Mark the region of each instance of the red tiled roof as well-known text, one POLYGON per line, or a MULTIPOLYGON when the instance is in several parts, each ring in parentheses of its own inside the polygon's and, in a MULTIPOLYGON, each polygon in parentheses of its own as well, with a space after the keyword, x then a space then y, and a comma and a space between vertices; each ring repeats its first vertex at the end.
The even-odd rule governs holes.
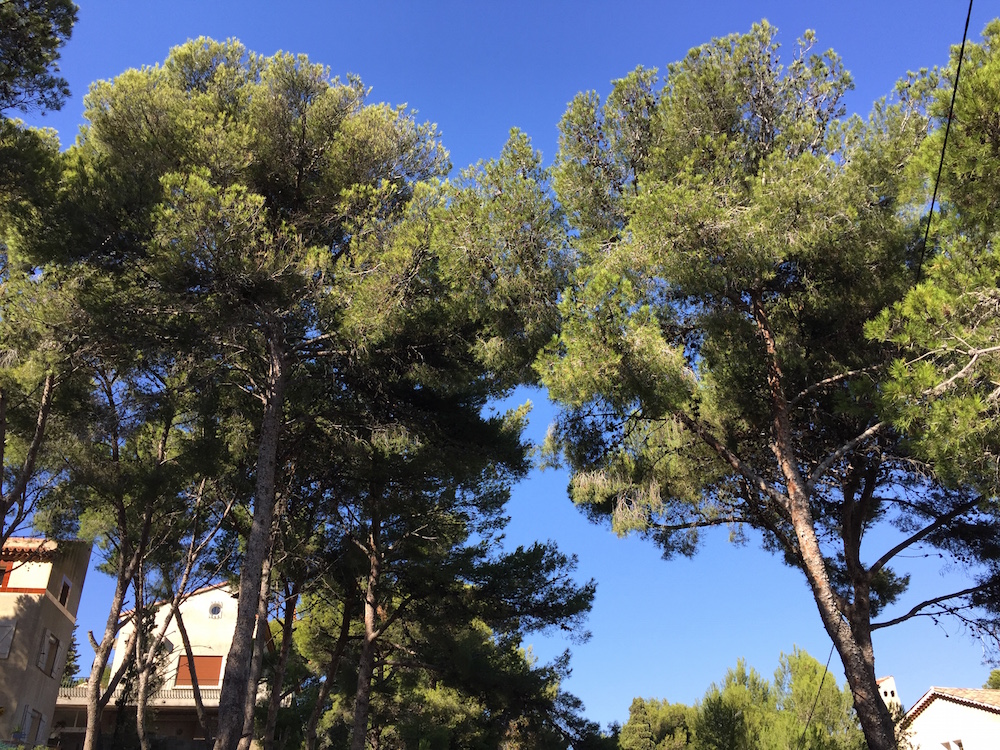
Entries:
POLYGON ((0 560, 37 561, 50 559, 58 546, 56 541, 41 538, 11 537, 4 543, 0 556, 0 560))

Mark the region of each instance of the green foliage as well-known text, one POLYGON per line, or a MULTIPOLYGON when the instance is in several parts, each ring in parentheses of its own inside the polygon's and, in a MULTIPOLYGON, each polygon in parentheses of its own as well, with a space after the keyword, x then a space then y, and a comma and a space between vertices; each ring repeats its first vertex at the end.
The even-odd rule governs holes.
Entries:
POLYGON ((783 654, 772 684, 741 659, 735 668, 728 670, 721 683, 710 686, 699 704, 692 707, 651 699, 636 698, 631 705, 629 720, 620 731, 618 747, 622 750, 775 750, 861 750, 866 746, 855 717, 849 691, 840 689, 822 665, 797 647, 791 654, 783 654))
MULTIPOLYGON (((868 638, 876 618, 903 595, 910 578, 897 569, 903 551, 926 545, 951 553, 987 586, 1000 551, 990 539, 997 508, 976 502, 979 487, 955 484, 946 459, 963 453, 958 439, 918 457, 889 379, 898 344, 865 336, 870 320, 906 297, 920 259, 916 160, 932 123, 927 112, 933 82, 917 75, 900 84, 892 98, 876 102, 868 119, 842 117, 850 78, 835 52, 814 52, 815 37, 807 31, 786 64, 779 62, 776 30, 764 21, 746 33, 713 40, 668 66, 660 87, 653 72, 641 69, 618 81, 604 105, 592 93, 575 98, 564 119, 554 185, 573 229, 578 263, 560 303, 563 326, 536 364, 541 379, 564 408, 545 446, 552 460, 564 459, 572 471, 571 496, 594 518, 653 539, 667 555, 694 553, 703 528, 751 526, 763 533, 764 544, 804 573, 854 689, 871 696, 860 703, 869 742, 879 749, 891 741, 891 720, 877 696, 868 638), (880 521, 892 522, 904 536, 884 557, 861 552, 863 537, 880 521)), ((959 436, 975 429, 976 402, 948 401, 935 420, 956 425, 959 436)), ((945 597, 900 617, 949 609, 945 597)))
POLYGON ((989 678, 983 687, 989 689, 1000 689, 1000 669, 995 669, 990 672, 989 678))
POLYGON ((0 5, 0 113, 12 108, 25 112, 35 109, 59 109, 69 93, 66 81, 58 75, 59 50, 68 40, 76 20, 77 6, 70 0, 4 0, 0 5))
POLYGON ((748 669, 744 661, 740 660, 735 668, 728 671, 721 685, 713 684, 706 693, 700 706, 695 728, 698 746, 707 750, 754 750, 758 748, 781 748, 781 742, 777 710, 777 695, 771 685, 752 668, 748 669))
MULTIPOLYGON (((221 519, 203 515, 235 504, 226 547, 215 556, 251 575, 268 553, 267 528, 276 527, 274 578, 299 586, 328 586, 349 617, 371 603, 379 628, 392 628, 399 648, 428 649, 451 637, 449 607, 461 609, 455 628, 483 622, 480 651, 522 691, 479 689, 483 700, 507 701, 490 730, 498 737, 516 724, 524 736, 561 736, 551 718, 567 700, 556 688, 565 666, 529 667, 519 651, 520 634, 558 625, 576 626, 590 605, 594 585, 577 586, 569 577, 575 562, 547 544, 498 555, 496 545, 510 484, 527 470, 523 409, 492 417, 483 412, 488 400, 535 376, 529 365, 559 325, 555 301, 567 275, 566 226, 549 193, 539 154, 516 132, 499 158, 470 170, 454 185, 439 182, 450 166, 434 126, 418 123, 407 109, 367 101, 368 92, 356 77, 342 82, 301 55, 255 56, 237 42, 201 39, 174 48, 165 62, 94 84, 86 100, 87 128, 53 169, 59 192, 36 210, 29 191, 4 203, 27 229, 16 234, 18 256, 44 282, 78 272, 72 304, 87 344, 82 387, 62 452, 71 467, 74 509, 83 533, 101 538, 109 572, 140 582, 155 569, 173 570, 185 542, 221 519), (274 518, 260 510, 276 500, 274 518)), ((427 726, 451 711, 456 696, 432 682, 410 684, 398 732, 423 703, 427 726)), ((315 633, 305 651, 328 664, 335 647, 315 633)), ((390 696, 404 679, 390 675, 380 687, 390 696)), ((287 680, 310 682, 290 664, 287 680)), ((576 708, 565 706, 566 722, 578 721, 576 708)))
MULTIPOLYGON (((933 216, 932 246, 925 252, 923 282, 869 326, 868 335, 895 343, 901 352, 892 369, 888 390, 897 409, 895 421, 908 432, 917 450, 953 482, 971 481, 992 492, 997 456, 997 433, 993 393, 998 359, 994 350, 996 318, 992 308, 998 276, 996 207, 1000 194, 994 168, 997 158, 995 146, 1000 135, 992 116, 1000 102, 1000 23, 994 21, 984 30, 982 43, 967 45, 948 146, 948 163, 940 187, 940 211, 933 216)), ((947 116, 957 59, 943 73, 930 110, 942 123, 947 116)), ((944 130, 938 129, 921 148, 919 169, 934 170, 941 151, 944 130)), ((929 84, 939 79, 928 75, 929 84)))
POLYGON ((60 683, 60 687, 74 687, 77 683, 77 677, 80 671, 79 660, 79 651, 78 642, 76 636, 76 628, 74 625, 74 630, 67 650, 64 667, 60 683))
POLYGON ((816 660, 804 651, 796 647, 791 654, 781 654, 779 669, 775 673, 774 685, 777 695, 777 707, 783 716, 786 735, 790 747, 810 748, 816 750, 862 750, 866 745, 860 731, 849 690, 839 688, 834 677, 816 660))
POLYGON ((681 704, 671 704, 665 701, 635 698, 630 708, 629 720, 621 729, 618 739, 618 747, 622 750, 682 750, 692 744, 694 737, 694 731, 699 709, 681 704))
MULTIPOLYGON (((968 559, 990 561, 990 565, 975 572, 979 590, 972 600, 996 614, 999 606, 997 560, 1000 554, 994 534, 985 526, 996 512, 996 503, 985 499, 996 495, 1000 440, 996 404, 998 370, 996 296, 1000 267, 996 251, 999 226, 996 221, 1000 187, 996 180, 998 128, 994 115, 1000 103, 1000 23, 993 21, 984 29, 982 43, 968 43, 957 93, 939 195, 939 211, 925 220, 932 221, 931 245, 924 250, 921 281, 901 300, 868 325, 868 336, 898 346, 885 391, 893 406, 890 415, 898 429, 905 431, 915 454, 936 470, 950 487, 974 487, 984 499, 963 522, 955 524, 934 540, 968 559)), ((935 94, 929 111, 942 126, 946 120, 958 63, 954 49, 951 65, 939 74, 925 74, 922 83, 935 94)), ((924 145, 914 168, 928 174, 935 170, 942 148, 943 128, 936 130, 924 145)), ((925 181, 921 200, 928 201, 931 185, 925 181)))

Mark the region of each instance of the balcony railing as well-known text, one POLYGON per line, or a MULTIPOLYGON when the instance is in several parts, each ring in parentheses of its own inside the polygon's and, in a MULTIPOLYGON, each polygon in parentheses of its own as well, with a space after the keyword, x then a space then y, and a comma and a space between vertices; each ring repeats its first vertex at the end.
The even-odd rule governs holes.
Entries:
MULTIPOLYGON (((173 704, 188 703, 194 706, 194 688, 174 687, 172 688, 162 688, 150 696, 150 702, 156 704, 167 702, 173 704)), ((68 688, 64 687, 59 688, 58 699, 60 703, 80 703, 86 701, 87 686, 76 686, 68 688)), ((200 692, 204 705, 217 707, 221 692, 221 688, 201 688, 200 692)), ((118 687, 112 697, 112 702, 121 698, 122 688, 118 687)))

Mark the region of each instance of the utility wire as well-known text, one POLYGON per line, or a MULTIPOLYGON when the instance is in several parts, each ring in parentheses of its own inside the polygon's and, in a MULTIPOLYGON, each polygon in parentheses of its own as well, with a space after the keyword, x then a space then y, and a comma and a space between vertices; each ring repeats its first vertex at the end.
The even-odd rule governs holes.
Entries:
POLYGON ((814 702, 807 718, 799 744, 800 748, 805 748, 805 739, 808 728, 811 722, 820 697, 822 688, 831 662, 835 644, 831 644, 831 648, 817 692, 814 702))
POLYGON ((953 88, 952 96, 947 119, 945 135, 943 144, 926 227, 917 267, 916 282, 921 281, 922 264, 925 256, 929 233, 940 182, 953 113, 961 71, 973 3, 974 0, 970 0, 967 15, 956 73, 953 88))

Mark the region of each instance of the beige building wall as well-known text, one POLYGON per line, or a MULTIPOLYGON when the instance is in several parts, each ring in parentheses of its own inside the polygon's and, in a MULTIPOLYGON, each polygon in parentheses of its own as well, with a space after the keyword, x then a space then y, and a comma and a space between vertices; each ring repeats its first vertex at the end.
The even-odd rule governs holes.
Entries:
MULTIPOLYGON (((184 600, 180 606, 184 625, 191 644, 192 652, 196 659, 205 659, 199 664, 199 688, 216 688, 220 686, 235 627, 237 600, 226 585, 220 584, 199 590, 184 600), (202 669, 208 669, 207 675, 215 675, 216 664, 219 672, 214 679, 202 680, 202 669)), ((176 618, 172 618, 166 633, 166 655, 160 670, 161 687, 167 689, 191 684, 185 681, 181 662, 185 652, 176 618), (181 682, 178 686, 179 669, 181 682)), ((129 622, 120 631, 116 641, 112 665, 112 674, 116 674, 124 659, 124 645, 132 633, 133 625, 129 622)), ((161 607, 157 613, 154 632, 158 632, 169 613, 169 607, 161 607)))
POLYGON ((908 738, 914 750, 996 750, 1000 747, 1000 714, 979 709, 944 699, 937 698, 913 720, 908 729, 908 738))
POLYGON ((0 707, 0 739, 25 741, 29 746, 37 739, 44 744, 51 726, 56 699, 90 557, 90 545, 80 542, 55 542, 13 537, 0 552, 0 707))
MULTIPOLYGON (((176 619, 172 618, 166 631, 167 647, 159 673, 160 687, 149 699, 148 727, 159 746, 187 750, 205 747, 217 728, 221 681, 235 626, 237 601, 231 589, 225 584, 218 584, 195 591, 181 603, 180 608, 195 660, 201 697, 206 713, 207 732, 199 725, 186 660, 186 656, 176 619)), ((82 746, 86 720, 86 690, 82 688, 64 688, 60 692, 55 721, 55 731, 64 750, 79 750, 82 746)), ((128 621, 118 633, 111 665, 113 674, 120 668, 124 659, 125 646, 135 627, 128 621)), ((112 699, 102 715, 102 733, 108 738, 112 736, 117 718, 116 704, 112 699)), ((170 609, 163 605, 156 614, 155 631, 160 630, 170 609)))

